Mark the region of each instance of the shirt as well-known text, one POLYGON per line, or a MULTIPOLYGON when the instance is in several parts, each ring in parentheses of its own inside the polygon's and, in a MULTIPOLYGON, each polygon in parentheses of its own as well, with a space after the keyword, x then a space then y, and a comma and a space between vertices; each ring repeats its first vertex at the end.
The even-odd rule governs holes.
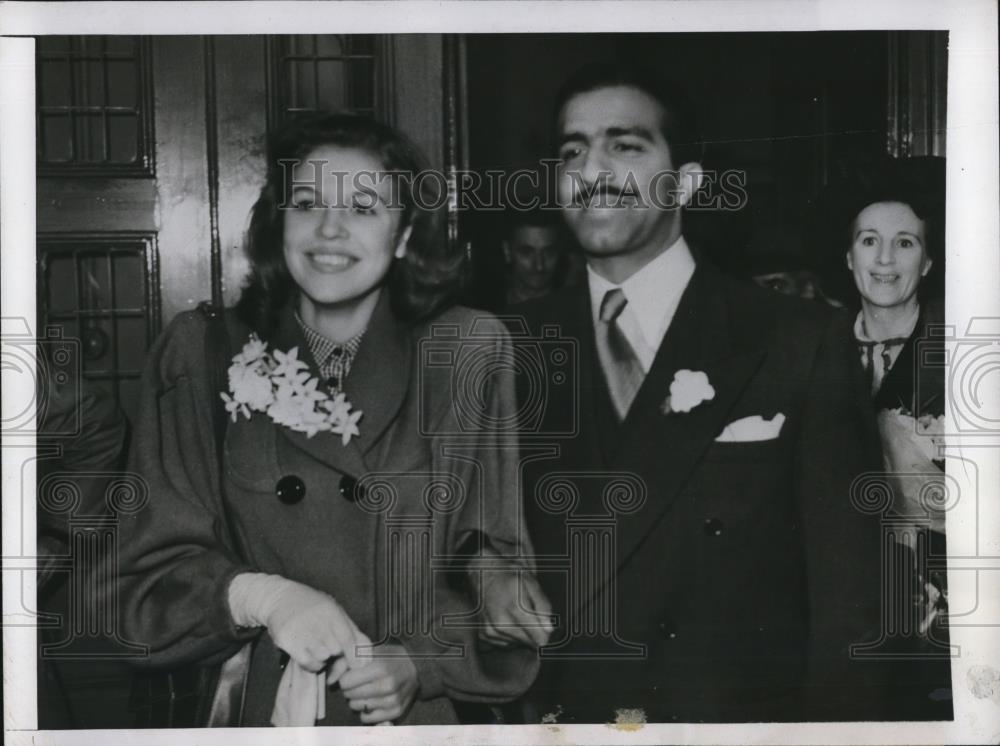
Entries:
POLYGON ((588 265, 587 269, 593 322, 596 328, 602 300, 607 292, 615 288, 621 288, 628 303, 616 321, 633 348, 644 372, 648 373, 660 345, 674 317, 682 295, 694 273, 695 261, 684 238, 680 237, 675 243, 619 285, 615 285, 598 274, 588 265))
POLYGON ((295 318, 306 339, 313 357, 319 369, 322 381, 331 389, 338 393, 343 391, 343 384, 350 370, 364 335, 364 330, 344 343, 336 343, 308 326, 304 322, 296 311, 295 318))

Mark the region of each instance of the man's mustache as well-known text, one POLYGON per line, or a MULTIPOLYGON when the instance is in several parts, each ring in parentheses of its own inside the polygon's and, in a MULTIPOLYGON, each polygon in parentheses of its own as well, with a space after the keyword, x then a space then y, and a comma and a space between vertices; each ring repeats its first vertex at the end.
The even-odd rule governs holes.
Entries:
POLYGON ((584 183, 578 184, 571 200, 571 206, 580 208, 596 206, 621 206, 637 201, 639 197, 631 192, 627 193, 617 186, 598 181, 590 184, 584 183), (623 197, 629 201, 623 201, 623 197))

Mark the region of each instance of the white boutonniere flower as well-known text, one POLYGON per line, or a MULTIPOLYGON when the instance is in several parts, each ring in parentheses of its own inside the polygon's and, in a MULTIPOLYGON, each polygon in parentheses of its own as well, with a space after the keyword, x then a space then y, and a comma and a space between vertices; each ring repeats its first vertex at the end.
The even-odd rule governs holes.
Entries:
POLYGON ((664 414, 677 413, 686 413, 703 402, 713 399, 716 394, 705 372, 682 369, 676 372, 673 380, 670 385, 670 393, 661 406, 661 410, 664 414))
POLYGON ((362 411, 353 410, 342 392, 332 397, 319 388, 318 378, 308 376, 308 365, 297 358, 298 350, 268 352, 266 343, 251 335, 250 339, 233 359, 228 371, 229 392, 219 392, 234 423, 241 414, 249 419, 253 412, 266 413, 274 422, 311 437, 320 431, 328 431, 341 436, 343 445, 347 445, 352 437, 359 435, 358 423, 362 416, 362 411))

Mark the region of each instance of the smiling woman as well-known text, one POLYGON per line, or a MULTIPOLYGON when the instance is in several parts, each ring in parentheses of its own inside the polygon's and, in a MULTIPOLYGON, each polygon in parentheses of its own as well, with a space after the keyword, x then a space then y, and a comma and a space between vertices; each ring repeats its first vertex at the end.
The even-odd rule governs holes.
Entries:
POLYGON ((886 163, 862 184, 854 186, 843 210, 847 231, 847 248, 844 257, 859 297, 860 311, 855 324, 855 334, 865 351, 870 354, 878 347, 879 355, 864 354, 862 362, 870 376, 873 394, 877 393, 887 372, 892 368, 905 341, 922 328, 917 319, 926 320, 928 307, 936 306, 936 299, 928 298, 923 286, 932 270, 941 273, 936 257, 943 256, 943 164, 940 159, 912 159, 886 163))
MULTIPOLYGON (((499 704, 524 692, 538 670, 535 649, 477 640, 476 625, 443 627, 444 615, 474 619, 479 603, 461 570, 471 551, 501 558, 499 578, 528 576, 530 551, 517 498, 516 436, 502 426, 514 419, 515 396, 508 366, 509 340, 496 318, 449 305, 459 267, 444 244, 434 243, 433 221, 408 179, 384 180, 380 174, 421 172, 422 157, 400 133, 371 119, 347 114, 319 114, 289 121, 276 135, 270 151, 267 181, 253 210, 247 248, 251 271, 239 304, 222 315, 235 355, 228 369, 229 391, 219 391, 205 363, 214 330, 197 311, 179 315, 154 346, 145 373, 131 466, 150 486, 150 505, 121 526, 122 618, 127 637, 150 647, 150 669, 217 663, 252 647, 238 721, 222 724, 296 726, 390 723, 422 724, 458 722, 452 699, 499 704), (452 369, 426 370, 419 349, 438 323, 465 340, 471 332, 499 367, 477 391, 476 427, 460 440, 476 458, 460 458, 442 448, 447 434, 464 433, 452 400, 452 369), (232 418, 212 455, 213 413, 223 402, 232 418), (441 572, 431 559, 448 558, 452 572, 441 572)), ((510 606, 517 588, 508 582, 484 584, 485 602, 510 606)))
POLYGON ((854 239, 847 256, 847 263, 853 274, 857 289, 861 295, 865 327, 876 334, 900 324, 899 320, 914 316, 918 308, 916 293, 920 282, 931 269, 933 262, 927 250, 925 223, 908 204, 892 201, 873 202, 858 213, 853 226, 854 239))
POLYGON ((364 325, 384 287, 396 316, 409 319, 426 317, 454 300, 463 256, 451 252, 438 235, 435 214, 422 208, 437 201, 427 192, 434 184, 412 176, 427 171, 423 155, 400 133, 374 121, 355 116, 321 114, 293 119, 272 139, 267 180, 252 213, 246 245, 252 271, 237 307, 240 318, 265 335, 274 328, 277 312, 302 288, 298 311, 311 315, 323 306, 324 325, 334 336, 349 337, 364 325))
POLYGON ((853 184, 851 202, 844 216, 850 219, 846 262, 861 300, 854 328, 862 365, 867 372, 883 448, 886 481, 892 488, 891 513, 898 539, 893 553, 885 559, 900 590, 900 629, 909 631, 896 637, 888 653, 913 660, 897 668, 901 689, 913 694, 901 697, 902 714, 909 719, 952 717, 948 654, 945 522, 944 507, 926 496, 942 493, 944 456, 939 452, 940 434, 944 432, 944 373, 934 361, 944 359, 943 314, 940 299, 924 291, 928 276, 943 262, 944 159, 923 158, 886 163, 859 188, 853 184))

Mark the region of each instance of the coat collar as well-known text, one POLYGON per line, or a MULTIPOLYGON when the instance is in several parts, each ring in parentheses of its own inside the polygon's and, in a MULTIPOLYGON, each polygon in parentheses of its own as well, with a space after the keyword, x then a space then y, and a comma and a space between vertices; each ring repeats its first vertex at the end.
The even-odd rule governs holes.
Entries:
MULTIPOLYGON (((393 315, 387 292, 383 292, 374 312, 344 385, 344 391, 353 408, 364 413, 358 424, 360 434, 345 446, 338 435, 323 431, 310 437, 285 427, 278 427, 280 434, 293 445, 340 472, 356 477, 364 475, 368 470, 366 456, 398 413, 409 385, 411 352, 405 328, 393 315)), ((294 307, 290 304, 281 312, 277 329, 272 338, 272 348, 285 350, 298 346, 300 359, 308 363, 310 376, 320 376, 319 369, 294 314, 294 307)))
POLYGON ((875 409, 888 409, 901 408, 917 416, 929 414, 938 415, 944 413, 944 391, 945 387, 944 366, 938 364, 944 354, 943 314, 938 304, 932 302, 921 305, 920 314, 916 327, 901 350, 895 362, 886 374, 879 389, 874 398, 875 409))

